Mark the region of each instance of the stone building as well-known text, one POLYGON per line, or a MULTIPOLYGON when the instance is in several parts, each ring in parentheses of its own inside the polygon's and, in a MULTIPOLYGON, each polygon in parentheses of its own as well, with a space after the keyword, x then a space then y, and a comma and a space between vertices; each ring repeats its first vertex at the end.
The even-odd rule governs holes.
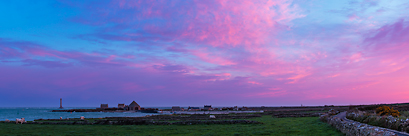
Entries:
POLYGON ((108 104, 101 104, 100 108, 103 109, 108 108, 108 104))
POLYGON ((121 109, 123 109, 125 106, 125 104, 118 104, 118 108, 121 109))
POLYGON ((201 109, 198 107, 190 107, 189 105, 188 110, 189 111, 199 111, 201 109))
POLYGON ((129 106, 129 110, 140 110, 141 109, 140 105, 135 102, 134 100, 131 104, 129 104, 128 108, 129 106))
POLYGON ((172 111, 181 111, 181 110, 180 106, 172 106, 172 111))
POLYGON ((212 106, 210 105, 204 105, 204 110, 212 110, 212 106))

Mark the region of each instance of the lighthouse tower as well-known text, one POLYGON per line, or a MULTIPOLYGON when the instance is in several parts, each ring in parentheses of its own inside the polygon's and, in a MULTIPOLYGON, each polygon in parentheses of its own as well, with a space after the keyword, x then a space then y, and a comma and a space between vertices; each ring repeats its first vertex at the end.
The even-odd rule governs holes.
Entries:
POLYGON ((62 104, 62 98, 60 98, 60 107, 58 108, 63 109, 62 104))

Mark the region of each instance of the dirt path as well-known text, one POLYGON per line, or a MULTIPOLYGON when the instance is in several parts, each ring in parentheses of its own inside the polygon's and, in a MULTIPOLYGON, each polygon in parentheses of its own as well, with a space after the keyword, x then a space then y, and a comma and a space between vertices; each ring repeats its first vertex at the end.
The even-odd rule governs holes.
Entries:
MULTIPOLYGON (((336 115, 335 116, 344 120, 348 122, 352 122, 350 123, 355 122, 357 121, 350 120, 346 118, 346 111, 342 112, 336 115)), ((407 133, 394 130, 385 128, 386 129, 389 131, 394 133, 399 136, 409 136, 409 134, 407 133)))

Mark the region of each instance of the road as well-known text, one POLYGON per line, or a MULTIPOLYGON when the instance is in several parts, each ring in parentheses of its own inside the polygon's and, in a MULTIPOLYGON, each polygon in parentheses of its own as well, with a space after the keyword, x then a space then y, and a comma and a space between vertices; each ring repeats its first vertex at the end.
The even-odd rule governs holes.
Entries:
MULTIPOLYGON (((336 115, 335 116, 344 120, 348 122, 352 122, 350 123, 355 122, 357 121, 350 120, 346 118, 346 111, 342 112, 336 115)), ((385 128, 387 130, 394 133, 399 136, 409 136, 409 134, 407 133, 394 130, 385 128)))

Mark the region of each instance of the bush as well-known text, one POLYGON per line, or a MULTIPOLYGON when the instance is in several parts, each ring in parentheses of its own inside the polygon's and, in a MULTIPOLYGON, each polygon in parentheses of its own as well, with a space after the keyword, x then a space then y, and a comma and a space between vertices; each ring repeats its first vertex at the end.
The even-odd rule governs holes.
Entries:
POLYGON ((374 110, 380 106, 378 105, 365 105, 367 106, 362 106, 358 108, 358 110, 363 111, 374 110))
POLYGON ((391 126, 389 128, 400 131, 400 128, 399 127, 401 122, 399 121, 396 122, 391 124, 391 126))
POLYGON ((378 120, 379 126, 383 127, 387 127, 388 125, 388 119, 387 121, 386 117, 381 117, 379 121, 378 120))
POLYGON ((382 116, 384 115, 388 116, 386 115, 391 115, 395 117, 398 117, 400 115, 399 111, 395 110, 394 109, 387 106, 383 106, 376 108, 376 112, 377 114, 382 116))
POLYGON ((374 119, 367 123, 370 125, 377 126, 381 126, 382 122, 381 123, 381 119, 377 119, 375 116, 374 119))
POLYGON ((409 126, 406 127, 406 132, 409 133, 409 126))
POLYGON ((407 111, 401 111, 400 114, 401 119, 404 119, 409 118, 409 112, 407 111))
POLYGON ((365 115, 359 115, 357 119, 355 119, 359 122, 362 122, 369 117, 365 115))

